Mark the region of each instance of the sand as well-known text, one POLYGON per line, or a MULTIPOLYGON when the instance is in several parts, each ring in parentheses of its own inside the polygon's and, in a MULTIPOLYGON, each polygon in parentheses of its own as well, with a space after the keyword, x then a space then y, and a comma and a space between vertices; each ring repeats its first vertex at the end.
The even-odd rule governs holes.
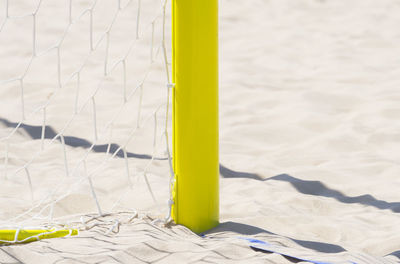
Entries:
MULTIPOLYGON (((121 211, 96 220, 100 225, 80 232, 79 236, 44 240, 27 245, 0 246, 0 263, 298 263, 309 263, 285 257, 280 254, 254 250, 243 237, 254 238, 270 243, 269 250, 301 258, 336 263, 400 263, 399 191, 400 123, 397 119, 400 114, 400 63, 399 2, 394 0, 377 1, 369 0, 342 1, 338 0, 246 0, 220 0, 220 202, 220 226, 199 236, 184 227, 171 224, 166 226, 153 220, 166 214, 168 195, 168 169, 161 132, 157 135, 161 142, 155 154, 160 159, 151 164, 148 176, 157 200, 155 206, 142 177, 133 178, 136 189, 123 198, 117 208, 121 211), (118 231, 107 232, 117 219, 121 224, 118 231), (138 209, 139 215, 127 222, 133 214, 132 208, 138 209)), ((23 171, 10 175, 40 149, 40 129, 43 115, 41 111, 24 119, 24 124, 9 142, 8 173, 1 178, 0 213, 2 225, 29 207, 30 193, 23 171)), ((46 148, 30 168, 34 189, 34 199, 44 198, 50 187, 62 179, 71 187, 80 176, 65 177, 62 146, 58 141, 50 145, 50 137, 44 140, 46 148)), ((103 210, 108 211, 130 183, 126 176, 126 168, 122 154, 94 174, 93 183, 103 210)), ((91 107, 88 103, 65 132, 68 160, 73 168, 94 140, 91 107)), ((51 79, 57 87, 56 57, 48 55, 39 60, 28 77, 25 112, 29 113, 44 102, 37 92, 52 94, 53 88, 41 87, 51 79)), ((22 118, 18 83, 1 83, 0 138, 5 137, 22 118)), ((69 217, 73 214, 97 212, 86 180, 56 204, 55 217, 69 217)), ((47 123, 57 134, 74 111, 75 85, 71 82, 61 89, 48 109, 47 123)), ((130 174, 142 172, 151 156, 152 126, 146 125, 127 146, 130 174)), ((8 58, 14 53, 25 59, 30 57, 31 44, 22 45, 27 50, 18 50, 18 42, 30 43, 32 20, 14 26, 26 29, 26 34, 20 34, 10 25, 0 35, 0 58, 8 58)), ((146 81, 142 116, 150 115, 165 97, 165 72, 162 59, 154 63, 154 73, 146 81)), ((99 128, 104 127, 123 98, 120 68, 112 78, 120 89, 118 94, 103 88, 96 97, 99 128)), ((112 141, 121 145, 137 122, 137 115, 124 109, 115 124, 112 141)), ((91 96, 90 79, 103 72, 103 57, 95 55, 87 74, 83 74, 81 105, 91 96)), ((77 31, 76 40, 65 44, 76 50, 75 55, 63 58, 62 79, 70 72, 88 34, 77 31)), ((140 65, 148 65, 148 38, 144 37, 143 44, 137 44, 130 67, 140 72, 140 65)), ((114 34, 116 46, 110 45, 110 65, 116 59, 119 50, 126 48, 123 35, 114 34)), ((0 80, 8 79, 19 67, 18 62, 7 64, 1 59, 0 80)), ((105 159, 104 147, 100 147, 87 158, 89 170, 105 159)), ((66 2, 61 7, 54 3, 46 6, 49 14, 65 18, 66 2)), ((6 156, 6 142, 0 141, 0 170, 4 171, 6 156)), ((150 15, 157 1, 149 1, 142 6, 143 17, 150 15)), ((53 40, 43 37, 37 45, 39 51, 53 40)), ((108 138, 99 132, 97 145, 108 144, 108 138)), ((130 90, 140 81, 140 77, 127 79, 130 90)), ((127 104, 127 109, 137 109, 137 98, 127 104)), ((54 36, 63 21, 54 22, 54 36)), ((125 21, 119 28, 136 28, 125 21)), ((25 224, 36 224, 38 220, 29 218, 25 224)), ((15 4, 15 11, 30 7, 15 4)), ((82 1, 76 8, 87 6, 89 2, 82 1)), ((98 9, 106 14, 106 7, 98 9)), ((167 26, 167 40, 171 32, 167 26)), ((77 168, 82 175, 83 166, 77 168)))

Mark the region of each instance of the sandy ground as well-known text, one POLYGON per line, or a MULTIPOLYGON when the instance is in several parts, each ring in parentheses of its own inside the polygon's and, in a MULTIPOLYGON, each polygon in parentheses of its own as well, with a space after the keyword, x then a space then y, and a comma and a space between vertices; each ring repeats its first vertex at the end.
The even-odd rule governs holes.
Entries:
MULTIPOLYGON (((81 74, 81 91, 78 102, 79 112, 65 131, 64 126, 73 115, 76 95, 76 79, 67 80, 84 54, 88 52, 88 31, 72 30, 61 47, 61 78, 62 88, 58 90, 57 50, 45 51, 54 41, 49 37, 41 37, 40 29, 59 39, 68 19, 68 3, 45 3, 38 16, 37 52, 46 54, 35 59, 24 79, 26 116, 17 132, 8 140, 0 141, 0 170, 4 172, 1 176, 0 207, 1 225, 17 223, 37 224, 36 211, 17 219, 13 219, 42 199, 53 206, 55 220, 96 211, 83 165, 79 163, 93 142, 95 146, 85 160, 103 211, 121 211, 94 221, 99 225, 81 232, 78 237, 44 240, 30 244, 0 247, 0 263, 309 263, 275 253, 253 250, 244 238, 255 238, 270 243, 269 249, 296 257, 328 263, 400 263, 399 197, 400 117, 400 30, 400 2, 393 0, 378 1, 368 0, 343 1, 339 0, 220 0, 220 101, 221 225, 199 236, 181 226, 155 224, 152 217, 165 215, 168 196, 168 170, 162 133, 164 108, 158 113, 158 146, 154 152, 157 159, 145 169, 152 155, 153 121, 149 119, 126 145, 127 160, 121 150, 112 161, 103 162, 111 155, 105 153, 109 142, 115 143, 114 151, 125 142, 137 125, 138 93, 123 105, 123 69, 119 66, 104 78, 104 40, 100 42, 81 74), (41 128, 44 110, 34 111, 50 98, 54 98, 46 109, 46 133, 43 150, 28 167, 34 189, 30 191, 25 170, 20 168, 41 149, 41 128), (66 175, 62 145, 59 140, 50 140, 63 130, 70 174, 66 175), (102 88, 95 95, 98 135, 94 133, 92 96, 97 86, 102 88), (145 170, 157 200, 154 206, 143 177, 145 170), (47 194, 60 182, 73 191, 59 190, 48 199, 47 194), (110 136, 107 124, 115 113, 119 113, 110 136), (118 232, 106 232, 117 219, 121 224, 118 232), (132 216, 132 208, 139 209, 139 216, 130 221, 125 220, 132 216), (54 24, 39 20, 46 15, 52 17, 54 24), (93 88, 93 79, 104 80, 93 88), (55 203, 48 201, 63 197, 55 203)), ((32 17, 8 22, 0 34, 0 80, 14 79, 13 73, 20 71, 32 55, 32 17), (8 63, 15 53, 22 59, 8 63)), ((143 120, 165 101, 167 83, 159 44, 153 48, 154 61, 151 73, 144 83, 142 111, 143 120)), ((0 105, 0 138, 4 139, 21 120, 20 81, 0 83, 0 96, 4 99, 0 105)), ((126 68, 135 74, 127 78, 128 95, 140 83, 148 66, 150 35, 143 25, 142 36, 126 59, 126 68)), ((132 35, 111 31, 107 65, 112 65, 131 44, 124 39, 135 39, 137 2, 133 1, 125 17, 121 14, 119 29, 131 30, 132 35)), ((94 13, 94 41, 101 39, 101 33, 112 20, 110 8, 100 2, 94 13)), ((142 19, 158 13, 159 1, 143 1, 142 19)), ((10 1, 10 13, 30 11, 33 7, 10 1)), ((73 15, 91 5, 89 1, 76 2, 73 15)), ((0 6, 0 14, 5 14, 4 0, 0 6)), ((81 24, 87 25, 88 17, 83 16, 81 24)), ((39 216, 46 215, 50 209, 46 208, 39 216)), ((171 35, 168 25, 166 39, 171 35)))

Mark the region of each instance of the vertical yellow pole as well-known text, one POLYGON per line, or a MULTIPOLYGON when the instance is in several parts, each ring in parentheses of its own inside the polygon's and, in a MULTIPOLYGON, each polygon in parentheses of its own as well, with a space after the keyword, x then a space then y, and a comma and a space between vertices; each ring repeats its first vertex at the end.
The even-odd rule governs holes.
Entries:
POLYGON ((173 46, 172 57, 173 81, 175 85, 173 97, 173 163, 176 180, 174 188, 174 203, 172 213, 173 218, 177 224, 185 225, 193 231, 199 233, 214 227, 219 223, 219 169, 218 146, 218 0, 172 0, 173 46))

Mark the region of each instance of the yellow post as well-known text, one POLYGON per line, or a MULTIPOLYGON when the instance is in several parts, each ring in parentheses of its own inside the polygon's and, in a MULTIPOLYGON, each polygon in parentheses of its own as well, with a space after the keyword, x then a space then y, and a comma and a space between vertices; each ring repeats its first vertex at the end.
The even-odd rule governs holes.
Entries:
POLYGON ((173 31, 172 44, 173 81, 175 85, 173 96, 173 163, 176 180, 174 188, 174 203, 172 213, 173 218, 177 224, 185 225, 193 231, 199 233, 214 227, 218 225, 219 217, 219 170, 218 147, 218 0, 172 0, 173 31))

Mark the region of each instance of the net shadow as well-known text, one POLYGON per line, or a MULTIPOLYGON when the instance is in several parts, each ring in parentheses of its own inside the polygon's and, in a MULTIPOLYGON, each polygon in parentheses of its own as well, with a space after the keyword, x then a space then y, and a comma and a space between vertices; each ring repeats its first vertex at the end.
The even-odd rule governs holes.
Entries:
POLYGON ((360 204, 369 206, 374 207, 381 210, 390 210, 395 213, 400 213, 400 202, 389 202, 382 200, 380 200, 369 194, 362 195, 358 196, 348 196, 337 190, 328 187, 323 183, 319 181, 313 181, 303 180, 292 176, 288 174, 282 174, 278 175, 268 178, 263 178, 257 174, 231 170, 220 164, 220 173, 223 178, 245 178, 260 181, 278 181, 287 182, 291 184, 297 191, 303 194, 323 197, 332 198, 340 202, 348 204, 360 204))
MULTIPOLYGON (((119 144, 113 143, 108 144, 101 144, 93 146, 92 151, 99 153, 115 153, 119 149, 115 156, 120 158, 124 158, 124 153, 122 149, 119 144)), ((91 142, 85 139, 77 137, 71 136, 64 136, 65 145, 76 148, 78 147, 88 149, 92 146, 91 142)), ((20 126, 32 139, 37 140, 41 140, 42 126, 36 126, 28 125, 23 123, 20 126)), ((59 134, 50 126, 45 126, 44 139, 51 139, 55 138, 59 134)), ((145 159, 152 159, 152 156, 147 154, 142 154, 130 152, 126 152, 128 158, 145 159)), ((12 122, 4 118, 0 118, 0 123, 9 128, 14 128, 18 126, 18 123, 12 122)), ((155 157, 154 160, 165 160, 168 158, 163 158, 155 157)), ((60 136, 56 139, 61 142, 60 136)))
POLYGON ((311 249, 323 253, 338 253, 346 251, 344 248, 338 245, 328 243, 311 241, 309 240, 301 240, 279 235, 261 228, 254 226, 235 222, 230 221, 219 224, 219 226, 211 230, 204 233, 205 235, 216 234, 226 232, 233 232, 239 235, 255 235, 264 234, 282 237, 286 238, 305 248, 311 249))

